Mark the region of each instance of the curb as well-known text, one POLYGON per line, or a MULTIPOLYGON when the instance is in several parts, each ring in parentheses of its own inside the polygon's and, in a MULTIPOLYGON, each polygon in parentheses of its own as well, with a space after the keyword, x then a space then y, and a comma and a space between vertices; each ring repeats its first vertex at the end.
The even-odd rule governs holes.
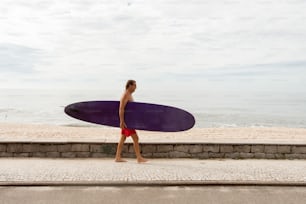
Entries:
POLYGON ((130 182, 114 181, 102 181, 96 182, 82 181, 72 182, 67 181, 63 182, 59 181, 55 181, 27 182, 22 182, 18 181, 14 182, 0 182, 0 187, 3 186, 197 186, 216 185, 243 186, 247 185, 248 186, 306 186, 306 182, 279 181, 219 181, 209 180, 207 181, 139 181, 135 182, 131 181, 130 182))

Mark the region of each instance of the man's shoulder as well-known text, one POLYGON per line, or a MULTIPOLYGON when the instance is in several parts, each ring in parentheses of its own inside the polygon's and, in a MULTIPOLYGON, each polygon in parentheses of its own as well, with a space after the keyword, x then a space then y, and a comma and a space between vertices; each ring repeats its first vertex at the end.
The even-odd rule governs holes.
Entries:
POLYGON ((124 92, 121 98, 121 100, 125 100, 129 98, 130 97, 129 93, 125 92, 125 94, 124 92))

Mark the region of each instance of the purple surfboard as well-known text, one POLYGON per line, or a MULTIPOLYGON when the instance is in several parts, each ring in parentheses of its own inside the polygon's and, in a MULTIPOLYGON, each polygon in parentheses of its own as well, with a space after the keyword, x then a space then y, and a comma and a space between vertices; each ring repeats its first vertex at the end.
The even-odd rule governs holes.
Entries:
MULTIPOLYGON (((128 102, 125 108, 125 121, 128 129, 134 129, 152 131, 175 132, 187 130, 193 127, 195 123, 195 119, 193 115, 184 110, 177 108, 169 106, 155 104, 135 102, 128 102)), ((65 113, 72 117, 83 121, 109 126, 116 127, 120 127, 119 112, 119 101, 88 101, 84 102, 80 102, 71 104, 65 107, 65 113)))

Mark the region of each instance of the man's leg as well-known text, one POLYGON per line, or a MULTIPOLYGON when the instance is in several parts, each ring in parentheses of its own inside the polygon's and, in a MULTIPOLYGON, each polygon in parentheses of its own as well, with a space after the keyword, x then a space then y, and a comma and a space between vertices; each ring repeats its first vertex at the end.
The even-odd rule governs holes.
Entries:
POLYGON ((145 162, 149 161, 145 159, 141 156, 140 152, 139 143, 139 138, 137 134, 134 134, 132 135, 131 136, 133 140, 133 143, 135 152, 137 159, 138 163, 145 162))
POLYGON ((117 149, 115 161, 118 162, 126 162, 126 160, 124 160, 121 158, 121 154, 124 142, 125 142, 126 138, 126 136, 122 135, 121 136, 121 137, 117 147, 117 149))

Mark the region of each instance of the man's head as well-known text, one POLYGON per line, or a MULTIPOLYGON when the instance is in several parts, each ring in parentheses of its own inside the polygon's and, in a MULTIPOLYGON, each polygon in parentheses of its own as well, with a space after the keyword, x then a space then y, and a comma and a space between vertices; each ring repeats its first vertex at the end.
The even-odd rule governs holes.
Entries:
POLYGON ((136 89, 136 81, 134 80, 128 80, 126 84, 126 90, 129 90, 132 94, 136 89))

